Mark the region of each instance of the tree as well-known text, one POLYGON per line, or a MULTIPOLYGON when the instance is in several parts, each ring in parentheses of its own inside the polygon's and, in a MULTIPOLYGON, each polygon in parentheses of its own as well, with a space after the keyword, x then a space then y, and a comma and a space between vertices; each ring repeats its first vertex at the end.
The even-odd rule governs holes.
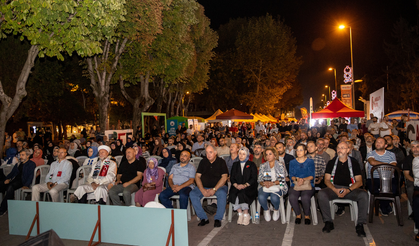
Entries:
POLYGON ((13 1, 5 0, 0 0, 0 37, 5 38, 7 34, 19 35, 22 40, 26 39, 30 41, 30 46, 27 57, 22 69, 19 77, 16 82, 16 90, 14 95, 6 94, 0 81, 0 100, 2 104, 0 111, 0 153, 3 153, 4 135, 6 123, 14 113, 24 97, 27 95, 26 88, 26 84, 32 68, 33 68, 36 57, 51 56, 63 60, 63 53, 72 54, 75 50, 79 56, 90 56, 102 52, 100 45, 100 41, 106 38, 111 39, 114 35, 114 30, 120 21, 124 20, 125 10, 124 6, 125 2, 117 0, 75 1, 58 0, 52 1, 30 0, 17 0, 13 1))
POLYGON ((279 102, 285 92, 292 87, 301 64, 301 59, 296 56, 296 41, 292 34, 291 29, 282 22, 273 18, 271 15, 257 18, 251 18, 240 30, 236 39, 236 51, 237 65, 240 66, 244 77, 244 81, 251 89, 243 97, 242 102, 248 106, 250 112, 256 112, 268 113, 273 111, 275 103, 279 102))
MULTIPOLYGON (((126 48, 127 44, 134 42, 138 43, 143 48, 149 46, 156 37, 157 34, 161 33, 162 27, 162 11, 164 7, 170 4, 171 0, 164 0, 160 1, 150 0, 127 0, 127 10, 126 21, 122 23, 118 26, 117 31, 113 37, 106 39, 103 43, 103 53, 86 59, 87 68, 91 82, 91 86, 99 108, 99 125, 102 130, 106 130, 106 123, 108 115, 109 101, 110 86, 113 78, 118 69, 119 61, 126 48), (112 40, 116 40, 113 46, 112 40)), ((146 79, 148 76, 144 75, 142 79, 146 79)))
POLYGON ((191 26, 197 22, 195 15, 198 4, 193 0, 174 0, 168 7, 163 10, 163 29, 162 33, 157 35, 155 39, 149 47, 140 42, 135 42, 131 43, 121 61, 122 68, 119 81, 122 94, 133 106, 133 126, 139 125, 141 117, 141 112, 147 111, 150 106, 154 104, 155 100, 150 94, 149 89, 150 83, 161 84, 160 88, 163 86, 176 86, 182 82, 181 79, 186 75, 186 69, 190 62, 193 56, 193 47, 189 32, 191 26), (137 93, 128 93, 125 87, 129 88, 137 93))

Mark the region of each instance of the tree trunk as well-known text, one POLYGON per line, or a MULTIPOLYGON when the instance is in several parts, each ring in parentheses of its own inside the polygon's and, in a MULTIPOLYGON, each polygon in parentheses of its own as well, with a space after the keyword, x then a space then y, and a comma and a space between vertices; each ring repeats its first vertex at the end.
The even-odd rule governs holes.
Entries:
POLYGON ((133 98, 129 95, 125 89, 124 84, 124 82, 122 76, 119 77, 119 83, 121 91, 121 92, 126 99, 133 105, 133 118, 132 122, 135 127, 140 125, 141 121, 141 113, 146 111, 154 104, 155 100, 151 97, 150 98, 149 89, 149 82, 150 74, 148 71, 145 76, 143 75, 140 76, 140 81, 141 91, 139 95, 137 97, 133 98))
MULTIPOLYGON (((175 95, 172 102, 171 109, 171 115, 174 116, 175 114, 174 108, 175 104, 178 99, 179 91, 177 91, 176 90, 175 95)), ((176 114, 177 116, 178 114, 178 110, 176 114)))
POLYGON ((172 117, 171 116, 170 111, 170 109, 172 101, 172 92, 167 93, 169 94, 166 107, 166 114, 168 114, 168 118, 172 117))
POLYGON ((159 94, 157 96, 157 112, 160 113, 162 112, 163 103, 165 100, 167 92, 167 90, 165 86, 164 81, 163 79, 160 79, 159 83, 159 87, 157 91, 159 91, 159 94))
POLYGON ((186 105, 184 106, 185 116, 189 115, 188 114, 188 110, 192 95, 190 94, 188 97, 188 99, 186 105))
POLYGON ((99 56, 97 55, 87 58, 86 61, 88 65, 88 70, 91 82, 90 85, 93 91, 97 103, 99 108, 99 124, 101 131, 107 130, 107 122, 110 93, 110 84, 112 77, 116 71, 119 60, 121 56, 125 49, 128 40, 126 37, 121 43, 118 39, 115 45, 115 50, 113 54, 111 54, 111 43, 106 39, 103 50, 103 54, 99 56), (110 62, 109 59, 113 59, 110 62))
POLYGON ((16 86, 16 90, 15 94, 13 98, 5 94, 2 84, 0 80, 0 100, 2 104, 0 111, 0 158, 3 154, 5 131, 7 122, 15 112, 19 106, 23 98, 27 95, 26 88, 26 84, 32 68, 34 67, 34 62, 39 52, 38 46, 31 46, 28 52, 28 55, 17 82, 16 86))

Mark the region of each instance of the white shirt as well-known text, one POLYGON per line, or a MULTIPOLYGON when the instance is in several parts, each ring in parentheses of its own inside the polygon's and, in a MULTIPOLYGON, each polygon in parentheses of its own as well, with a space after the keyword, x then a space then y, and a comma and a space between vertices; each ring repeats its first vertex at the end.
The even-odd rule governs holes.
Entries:
POLYGON ((381 128, 386 129, 388 130, 384 130, 380 131, 380 136, 383 137, 386 135, 390 135, 391 133, 391 128, 390 130, 391 123, 387 122, 381 122, 380 125, 381 128))
POLYGON ((368 130, 371 134, 376 135, 378 135, 380 133, 379 128, 381 127, 381 123, 375 122, 374 124, 374 122, 370 124, 368 128, 368 130))

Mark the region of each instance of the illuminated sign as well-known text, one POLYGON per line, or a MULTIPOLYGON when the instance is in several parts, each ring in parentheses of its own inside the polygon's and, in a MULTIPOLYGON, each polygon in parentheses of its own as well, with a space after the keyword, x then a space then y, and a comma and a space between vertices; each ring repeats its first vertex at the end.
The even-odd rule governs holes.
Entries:
POLYGON ((352 71, 351 67, 347 66, 346 66, 344 70, 344 76, 343 74, 344 79, 344 83, 347 83, 352 82, 352 71))
POLYGON ((333 101, 337 96, 337 93, 334 89, 331 93, 331 97, 333 101))

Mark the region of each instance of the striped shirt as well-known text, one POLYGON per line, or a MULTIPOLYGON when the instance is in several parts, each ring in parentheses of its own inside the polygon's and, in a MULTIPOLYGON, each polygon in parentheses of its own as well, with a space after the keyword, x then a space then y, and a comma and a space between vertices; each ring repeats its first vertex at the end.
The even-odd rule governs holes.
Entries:
MULTIPOLYGON (((368 160, 368 159, 372 157, 377 161, 390 164, 393 163, 397 163, 396 160, 395 154, 391 152, 386 150, 384 154, 382 155, 378 155, 380 154, 376 153, 376 150, 369 152, 366 159, 368 160)), ((372 168, 372 166, 368 161, 367 163, 368 167, 367 178, 370 179, 370 172, 372 168)), ((379 178, 379 175, 377 171, 375 171, 373 177, 375 178, 379 178)))

